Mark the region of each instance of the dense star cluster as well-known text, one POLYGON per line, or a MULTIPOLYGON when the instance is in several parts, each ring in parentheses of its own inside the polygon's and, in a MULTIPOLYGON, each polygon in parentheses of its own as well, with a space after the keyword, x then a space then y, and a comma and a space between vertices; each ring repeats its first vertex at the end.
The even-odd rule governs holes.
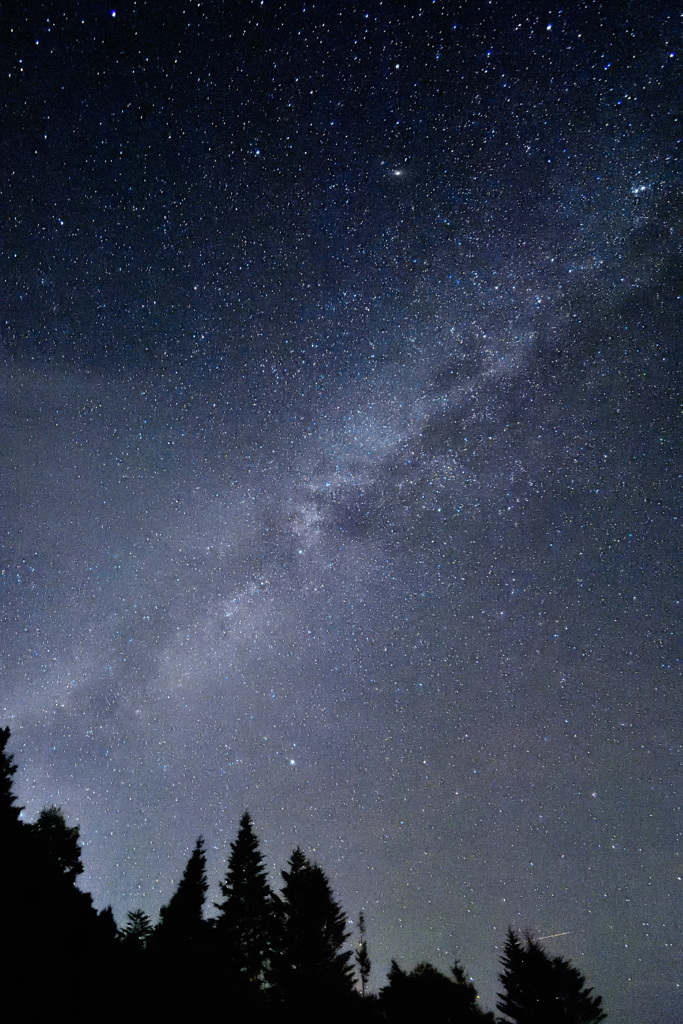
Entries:
POLYGON ((0 724, 10 725, 25 821, 54 803, 82 830, 83 886, 122 923, 136 907, 158 920, 200 832, 205 838, 212 900, 245 807, 256 822, 273 886, 294 845, 323 866, 350 919, 364 912, 376 991, 394 956, 402 965, 466 963, 487 1008, 494 1008, 497 964, 509 926, 549 938, 546 947, 584 970, 614 1021, 671 1024, 681 1018, 680 680, 676 658, 676 394, 681 352, 681 9, 672 4, 403 2, 126 0, 120 5, 8 1, 3 7, 0 193, 5 214, 1 257, 0 427, 2 583, 0 724))

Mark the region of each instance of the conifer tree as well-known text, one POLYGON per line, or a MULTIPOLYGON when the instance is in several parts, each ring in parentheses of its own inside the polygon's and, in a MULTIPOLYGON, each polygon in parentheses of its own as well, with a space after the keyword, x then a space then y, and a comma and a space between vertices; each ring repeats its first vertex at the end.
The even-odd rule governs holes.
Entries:
POLYGON ((453 1004, 457 1009, 457 1014, 461 1015, 463 1021, 475 1020, 494 1021, 493 1014, 484 1012, 478 1004, 478 995, 475 987, 471 980, 467 977, 460 963, 456 960, 451 970, 454 982, 456 986, 452 996, 453 1004))
POLYGON ((160 921, 154 933, 154 944, 159 947, 174 948, 180 949, 196 942, 204 935, 205 925, 203 917, 203 907, 208 889, 206 870, 206 860, 203 837, 199 836, 177 888, 170 900, 160 911, 160 921))
POLYGON ((352 951, 342 949, 348 937, 344 913, 334 897, 326 875, 318 865, 309 861, 298 847, 290 857, 287 870, 282 872, 284 882, 280 905, 278 942, 271 976, 276 992, 290 1007, 299 1006, 307 1013, 316 1005, 327 1004, 329 1015, 331 1006, 338 1007, 353 991, 353 977, 350 962, 352 951))
POLYGON ((42 987, 32 993, 32 1020, 48 1020, 54 1013, 54 986, 79 994, 84 1006, 105 983, 115 946, 116 928, 110 908, 97 913, 90 894, 78 888, 77 879, 83 872, 79 842, 79 827, 68 825, 60 808, 53 806, 43 809, 35 822, 25 826, 26 880, 24 919, 21 938, 17 943, 18 969, 28 981, 41 977, 42 987))
POLYGON ((219 952, 226 966, 241 981, 260 986, 263 982, 270 958, 273 936, 273 894, 268 883, 264 862, 249 813, 245 812, 240 821, 237 837, 231 844, 231 851, 224 880, 220 885, 223 901, 215 906, 220 912, 214 924, 219 952))
POLYGON ((24 886, 24 876, 26 872, 25 851, 26 829, 20 819, 20 815, 23 808, 17 805, 13 789, 13 777, 17 770, 13 757, 6 749, 11 735, 8 727, 0 728, 0 901, 4 908, 3 915, 6 921, 11 917, 14 904, 22 902, 21 891, 24 886))
POLYGON ((27 826, 38 856, 42 859, 46 870, 57 880, 73 884, 78 876, 83 872, 79 842, 80 834, 79 826, 68 826, 61 809, 53 805, 45 808, 41 811, 36 822, 27 826))
POLYGON ((151 922, 147 914, 140 908, 136 910, 128 912, 127 919, 127 924, 120 934, 120 939, 125 945, 127 949, 140 951, 144 949, 153 930, 151 922))
POLYGON ((20 814, 23 808, 16 805, 12 784, 13 777, 17 770, 13 756, 7 752, 6 748, 10 738, 10 731, 8 727, 0 728, 0 835, 2 844, 6 844, 8 831, 17 830, 21 827, 20 814))
POLYGON ((361 984, 361 996, 365 997, 371 969, 371 962, 368 952, 366 934, 366 925, 363 911, 359 916, 358 925, 359 941, 355 953, 355 957, 361 984))
POLYGON ((449 978, 427 962, 420 963, 410 972, 403 971, 396 962, 392 959, 387 985, 381 990, 379 1001, 385 1020, 390 1024, 411 1024, 422 1017, 432 1024, 493 1024, 493 1014, 483 1012, 477 1004, 477 992, 457 962, 452 970, 453 977, 449 978))
POLYGON ((11 731, 6 727, 0 729, 0 973, 8 981, 4 984, 3 1009, 9 1020, 11 1013, 10 990, 14 987, 13 995, 18 995, 17 979, 26 960, 31 941, 31 924, 28 920, 32 907, 31 872, 27 862, 26 829, 20 819, 21 808, 17 804, 13 789, 13 777, 17 771, 13 757, 7 750, 11 731))
POLYGON ((601 1007, 601 997, 593 995, 593 990, 587 987, 584 976, 569 961, 561 957, 551 957, 528 932, 522 939, 510 928, 501 959, 503 970, 500 976, 503 988, 497 1007, 505 1016, 502 1020, 508 1024, 544 1024, 547 1020, 559 1024, 597 1024, 607 1018, 601 1007))
POLYGON ((89 997, 106 986, 107 965, 114 946, 116 927, 109 907, 97 914, 89 894, 77 888, 76 879, 83 871, 79 842, 79 829, 68 825, 58 807, 46 807, 33 824, 23 824, 12 789, 12 779, 16 770, 7 746, 10 736, 9 728, 1 728, 0 733, 0 967, 4 977, 2 1006, 3 1020, 48 1020, 55 1015, 55 991, 66 991, 80 995, 85 1005, 89 997))
POLYGON ((72 955, 75 950, 89 950, 105 941, 108 929, 105 917, 100 918, 93 906, 91 896, 77 887, 76 880, 83 871, 79 841, 80 830, 78 826, 68 826, 61 808, 51 805, 41 811, 36 822, 26 826, 27 842, 27 867, 30 872, 30 890, 33 907, 31 914, 37 944, 42 945, 47 955, 55 957, 72 955))

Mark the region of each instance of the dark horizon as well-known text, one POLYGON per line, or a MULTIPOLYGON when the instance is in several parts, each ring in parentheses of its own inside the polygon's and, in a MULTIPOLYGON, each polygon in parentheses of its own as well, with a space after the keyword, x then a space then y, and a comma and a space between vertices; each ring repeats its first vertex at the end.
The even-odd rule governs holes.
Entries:
POLYGON ((127 912, 125 923, 116 921, 110 906, 98 911, 90 895, 76 884, 83 870, 79 827, 68 823, 59 807, 44 807, 34 823, 23 822, 13 782, 17 767, 9 748, 11 729, 0 726, 0 876, 3 929, 0 944, 2 998, 7 1014, 29 1021, 53 1015, 58 1004, 54 990, 59 987, 61 1003, 69 1004, 71 1020, 90 1019, 104 992, 111 994, 97 1016, 103 1021, 125 1019, 208 1020, 219 1014, 266 1024, 275 1021, 365 1021, 369 1024, 409 1024, 424 1014, 434 1024, 518 1024, 561 1017, 565 1024, 599 1024, 607 1018, 600 996, 575 964, 543 948, 541 938, 509 928, 502 947, 496 1008, 505 1015, 499 1019, 482 1005, 473 980, 458 958, 445 974, 424 958, 408 969, 392 956, 387 976, 371 990, 372 960, 364 911, 354 924, 339 903, 328 874, 297 845, 280 873, 280 889, 271 887, 258 835, 249 811, 243 812, 219 883, 220 901, 212 901, 213 915, 207 916, 208 881, 206 843, 198 836, 177 885, 155 921, 139 907, 127 912), (40 977, 41 991, 24 992, 40 977))

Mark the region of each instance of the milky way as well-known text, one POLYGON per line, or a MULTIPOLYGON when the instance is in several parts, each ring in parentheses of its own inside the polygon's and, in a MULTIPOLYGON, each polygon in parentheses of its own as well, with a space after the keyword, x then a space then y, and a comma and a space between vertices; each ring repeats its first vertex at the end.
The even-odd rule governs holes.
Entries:
POLYGON ((55 802, 82 831, 85 888, 121 922, 139 905, 154 918, 171 893, 198 834, 205 835, 215 887, 243 809, 251 810, 275 884, 294 844, 321 862, 351 921, 364 909, 377 990, 392 956, 408 967, 425 958, 444 968, 460 957, 489 1008, 495 1004, 497 962, 506 926, 529 927, 588 974, 615 1021, 673 1022, 680 1018, 680 685, 676 658, 675 401, 680 345, 680 12, 665 3, 614 16, 606 3, 573 4, 538 15, 533 5, 496 4, 490 15, 469 4, 125 4, 118 7, 7 4, 11 38, 2 56, 5 229, 1 361, 2 624, 0 705, 19 767, 15 785, 28 821, 55 802))

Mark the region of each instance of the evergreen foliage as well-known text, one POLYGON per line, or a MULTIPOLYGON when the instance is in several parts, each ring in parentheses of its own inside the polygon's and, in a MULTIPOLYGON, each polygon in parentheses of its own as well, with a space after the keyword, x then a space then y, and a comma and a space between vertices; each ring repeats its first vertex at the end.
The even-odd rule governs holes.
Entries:
MULTIPOLYGON (((245 811, 230 851, 215 920, 207 923, 203 915, 208 886, 204 840, 199 836, 175 891, 162 910, 155 929, 143 909, 133 910, 119 933, 110 907, 97 913, 90 896, 76 885, 83 871, 78 826, 70 826, 59 807, 46 807, 33 824, 23 824, 12 788, 15 765, 6 751, 10 730, 0 728, 0 977, 4 980, 3 1013, 7 1020, 45 1021, 65 1011, 74 1024, 97 1019, 105 1023, 119 1021, 235 1019, 260 1024, 374 1022, 386 1024, 412 1024, 422 1018, 430 1024, 493 1024, 494 1017, 480 1009, 475 989, 457 962, 449 977, 425 961, 406 973, 394 960, 379 997, 368 993, 371 964, 367 948, 365 916, 360 913, 356 949, 349 948, 345 916, 322 869, 295 848, 283 873, 281 894, 272 893, 251 816, 245 811), (354 989, 353 959, 360 983, 360 993, 354 989), (64 1006, 56 1008, 54 993, 59 992, 64 1006)), ((549 956, 535 938, 509 932, 502 959, 499 1024, 600 1024, 607 1016, 582 975, 567 959, 549 956)))
POLYGON ((387 985, 381 990, 379 1001, 385 1020, 391 1024, 411 1024, 428 1010, 430 1024, 493 1024, 493 1014, 484 1013, 478 1006, 476 991, 457 962, 452 970, 453 978, 448 977, 426 962, 419 963, 411 972, 404 972, 396 962, 392 959, 387 985))
POLYGON ((607 1017, 601 1007, 601 997, 593 995, 593 990, 587 987, 584 976, 563 957, 551 957, 528 932, 521 938, 510 928, 501 960, 503 970, 500 976, 503 988, 497 1007, 506 1016, 502 1019, 508 1024, 545 1024, 549 1021, 559 1024, 598 1024, 607 1017))
POLYGON ((27 826, 37 855, 42 861, 45 869, 55 880, 73 884, 78 876, 83 872, 79 842, 80 832, 79 826, 68 826, 61 809, 53 805, 42 810, 36 822, 27 826))
POLYGON ((68 826, 61 808, 50 806, 41 811, 36 822, 26 826, 27 867, 31 873, 33 912, 34 923, 40 922, 38 941, 42 941, 55 957, 64 957, 78 950, 89 949, 94 941, 98 944, 103 941, 108 930, 106 916, 100 918, 93 907, 91 897, 76 886, 76 879, 83 871, 79 841, 79 826, 68 826))
POLYGON ((176 889, 168 903, 161 908, 159 922, 147 942, 149 975, 147 980, 155 992, 153 1015, 158 1020, 186 1020, 197 1019, 205 1004, 205 991, 210 974, 208 959, 209 926, 202 915, 208 887, 204 842, 201 835, 197 840, 176 889))
POLYGON ((281 873, 284 881, 279 910, 279 925, 271 978, 276 991, 285 1003, 312 1006, 325 997, 333 1003, 351 994, 353 990, 353 976, 350 961, 353 951, 342 949, 348 938, 345 916, 340 906, 334 899, 327 877, 320 867, 307 859, 300 848, 296 848, 290 857, 288 868, 281 873))
POLYGON ((10 737, 10 731, 8 727, 0 728, 0 836, 4 845, 8 831, 17 830, 20 826, 20 813, 24 809, 16 804, 12 786, 13 777, 17 770, 13 756, 6 750, 10 737))
POLYGON ((362 998, 366 996, 367 989, 371 968, 371 963, 368 951, 366 935, 366 925, 364 915, 362 911, 359 916, 358 926, 359 940, 355 954, 355 958, 361 985, 361 992, 362 998))
MULTIPOLYGON (((85 1007, 108 982, 109 974, 113 967, 116 927, 110 907, 97 913, 90 895, 77 887, 76 880, 83 871, 78 827, 68 825, 60 808, 52 806, 42 810, 35 823, 12 827, 14 858, 14 875, 3 900, 3 937, 9 940, 3 965, 18 986, 14 1003, 6 1001, 3 1007, 7 1020, 43 1021, 55 1017, 54 992, 69 992, 70 1016, 78 1020, 85 1019, 85 1007), (30 1008, 24 1005, 20 992, 30 992, 30 1008), (40 978, 40 986, 35 985, 36 978, 40 978)), ((3 888, 8 880, 3 876, 3 888)))
POLYGON ((140 951, 144 950, 153 931, 153 928, 149 916, 140 908, 129 912, 127 916, 127 924, 120 934, 120 939, 129 949, 140 951))
POLYGON ((268 883, 264 862, 249 813, 245 812, 241 819, 236 840, 232 844, 225 877, 220 886, 224 901, 215 905, 220 912, 214 923, 216 938, 223 961, 228 969, 242 982, 259 986, 263 984, 270 960, 273 937, 273 894, 268 883))
POLYGON ((23 905, 23 892, 25 887, 26 865, 25 828, 20 820, 20 814, 23 809, 17 805, 13 789, 13 778, 17 770, 13 757, 7 750, 11 731, 6 727, 0 729, 0 904, 2 908, 2 927, 0 931, 0 960, 5 958, 4 947, 18 940, 16 931, 20 926, 25 909, 23 905))
POLYGON ((184 946, 197 942, 203 934, 206 926, 203 917, 203 908, 208 888, 204 842, 201 835, 197 840, 177 888, 170 900, 160 911, 160 921, 155 931, 155 939, 159 945, 170 947, 184 946))

